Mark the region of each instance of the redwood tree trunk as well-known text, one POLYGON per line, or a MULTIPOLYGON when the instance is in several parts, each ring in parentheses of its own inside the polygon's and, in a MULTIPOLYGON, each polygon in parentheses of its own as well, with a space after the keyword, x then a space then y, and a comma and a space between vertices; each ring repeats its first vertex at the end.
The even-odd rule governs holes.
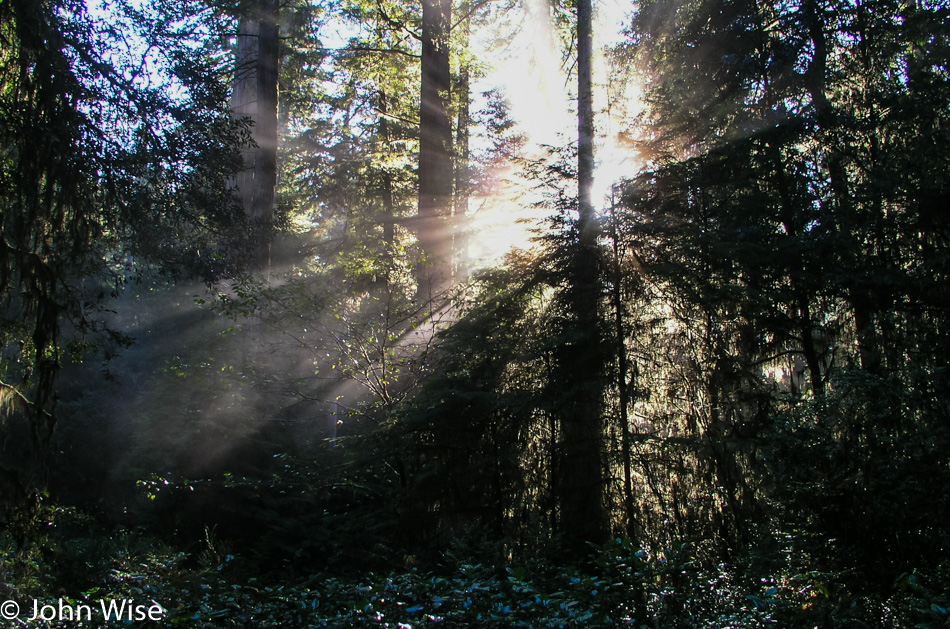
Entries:
POLYGON ((258 115, 255 127, 255 139, 258 145, 260 180, 252 213, 252 218, 269 223, 273 217, 277 179, 278 111, 278 77, 279 45, 278 0, 263 0, 259 23, 257 73, 258 115))
MULTIPOLYGON (((454 214, 453 219, 454 265, 456 277, 460 280, 467 279, 469 267, 469 247, 468 216, 470 188, 470 172, 469 168, 470 152, 470 136, 469 132, 470 118, 470 69, 467 60, 460 69, 458 84, 458 110, 456 126, 456 149, 454 214)), ((470 26, 466 19, 463 33, 464 41, 462 45, 468 47, 470 26)))
POLYGON ((241 17, 235 57, 235 77, 232 89, 232 108, 236 115, 250 118, 252 123, 252 139, 255 145, 245 149, 245 170, 234 178, 247 215, 257 226, 259 235, 253 254, 253 261, 258 270, 266 270, 269 264, 269 230, 273 220, 277 180, 279 24, 279 0, 259 0, 258 4, 241 17))
POLYGON ((422 40, 421 63, 419 180, 418 215, 418 240, 428 263, 421 265, 417 276, 419 297, 426 299, 439 292, 447 283, 450 275, 449 236, 445 227, 451 204, 453 177, 452 154, 452 129, 448 109, 450 89, 449 38, 451 14, 451 0, 422 0, 422 40))

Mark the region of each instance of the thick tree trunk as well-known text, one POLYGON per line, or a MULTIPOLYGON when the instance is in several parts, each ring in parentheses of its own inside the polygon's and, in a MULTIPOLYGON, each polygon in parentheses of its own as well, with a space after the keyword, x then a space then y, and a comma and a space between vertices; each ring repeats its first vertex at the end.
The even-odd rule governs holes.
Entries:
POLYGON ((260 16, 258 42, 259 52, 257 63, 258 116, 255 128, 255 139, 259 148, 259 163, 260 181, 252 212, 252 217, 269 225, 273 218, 277 178, 278 118, 278 77, 279 45, 278 0, 264 0, 260 16))
POLYGON ((448 108, 450 90, 449 37, 451 14, 451 0, 422 0, 422 44, 421 61, 418 232, 419 244, 428 262, 421 265, 417 274, 418 292, 421 299, 428 299, 442 290, 447 284, 450 275, 449 238, 445 225, 451 206, 453 177, 452 156, 452 129, 448 108))
MULTIPOLYGON (((235 49, 235 65, 231 88, 231 109, 235 117, 249 119, 252 125, 251 136, 252 141, 258 109, 257 92, 258 22, 250 17, 242 17, 239 23, 235 49)), ((235 175, 232 183, 241 201, 246 214, 250 216, 252 212, 256 178, 257 146, 246 146, 241 150, 245 168, 235 175)))
POLYGON ((245 169, 234 178, 246 215, 257 225, 259 235, 253 254, 253 263, 258 269, 265 272, 269 264, 269 232, 274 213, 277 181, 278 111, 279 15, 279 0, 259 0, 259 4, 240 19, 235 55, 235 75, 232 91, 231 105, 235 115, 249 118, 252 122, 252 139, 255 145, 244 149, 245 169))

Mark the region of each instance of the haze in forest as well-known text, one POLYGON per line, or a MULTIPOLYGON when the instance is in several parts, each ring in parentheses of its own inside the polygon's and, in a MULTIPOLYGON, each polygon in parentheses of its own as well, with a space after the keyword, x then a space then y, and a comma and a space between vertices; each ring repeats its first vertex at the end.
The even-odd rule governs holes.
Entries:
POLYGON ((0 1, 0 617, 41 627, 130 624, 98 610, 158 606, 159 624, 209 627, 513 626, 762 627, 942 627, 949 616, 950 431, 947 173, 950 169, 950 14, 941 2, 918 1, 578 0, 161 0, 0 1))

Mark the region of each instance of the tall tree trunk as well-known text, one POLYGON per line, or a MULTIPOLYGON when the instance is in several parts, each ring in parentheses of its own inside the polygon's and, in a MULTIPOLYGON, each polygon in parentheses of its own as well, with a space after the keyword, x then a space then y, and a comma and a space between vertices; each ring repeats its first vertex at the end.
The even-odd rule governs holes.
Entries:
POLYGON ((253 254, 253 264, 261 271, 266 271, 269 264, 269 232, 274 214, 277 179, 278 115, 279 14, 279 0, 258 0, 258 4, 241 17, 235 55, 235 77, 232 89, 231 106, 236 115, 250 118, 253 124, 251 137, 255 145, 244 150, 245 170, 234 178, 247 216, 255 223, 258 235, 253 254))
MULTIPOLYGON (((270 235, 274 212, 277 177, 278 115, 279 0, 255 0, 240 18, 235 59, 236 64, 231 104, 234 115, 249 118, 252 124, 251 137, 254 143, 243 151, 245 169, 236 176, 234 181, 246 215, 251 222, 253 238, 249 255, 251 268, 267 279, 270 265, 270 235)), ((247 338, 243 348, 243 368, 252 372, 260 363, 260 356, 264 349, 260 318, 256 315, 249 315, 244 322, 247 338)))
MULTIPOLYGON (((453 215, 454 271, 457 278, 462 281, 468 277, 469 250, 468 216, 470 188, 470 173, 469 169, 470 151, 469 141, 470 111, 470 69, 468 60, 463 60, 459 71, 458 90, 458 109, 456 127, 456 147, 455 180, 454 211, 453 215)), ((463 46, 467 48, 470 30, 469 20, 465 20, 463 28, 463 46)))
MULTIPOLYGON (((257 118, 257 89, 258 23, 252 16, 242 16, 239 22, 235 48, 235 65, 231 88, 231 109, 235 117, 249 119, 252 125, 251 132, 251 140, 256 130, 254 126, 257 118)), ((248 216, 252 214, 255 184, 257 146, 246 146, 241 150, 245 168, 235 175, 232 183, 248 216)))
POLYGON ((448 109, 450 89, 449 40, 451 13, 451 0, 422 0, 422 42, 421 61, 418 226, 418 240, 428 263, 420 266, 417 276, 419 297, 426 300, 446 286, 450 275, 449 240, 444 224, 450 211, 453 179, 452 156, 452 129, 448 109))
MULTIPOLYGON (((381 173, 380 192, 384 210, 383 239, 387 249, 387 256, 391 261, 395 239, 395 205, 393 177, 388 170, 381 173)), ((394 140, 388 116, 389 108, 389 96, 382 90, 378 93, 380 118, 379 132, 385 146, 389 146, 394 140)))
POLYGON ((592 81, 592 0, 577 0, 578 100, 578 227, 581 247, 596 247, 598 232, 591 198, 594 172, 594 123, 592 81))
POLYGON ((612 226, 611 224, 612 264, 611 297, 614 319, 614 338, 617 364, 616 385, 618 392, 619 416, 621 431, 621 447, 623 474, 623 500, 627 534, 634 539, 638 536, 632 478, 632 439, 629 422, 630 391, 635 378, 635 370, 631 373, 630 361, 627 351, 624 321, 625 311, 622 288, 623 274, 621 255, 620 238, 616 209, 612 203, 611 212, 612 226), (632 374, 628 383, 628 373, 632 374))
POLYGON ((279 0, 263 0, 258 35, 259 48, 257 81, 259 107, 255 138, 259 148, 260 155, 259 164, 260 180, 251 218, 261 221, 263 228, 269 228, 273 220, 275 204, 277 177, 278 121, 278 74, 279 52, 279 0))
POLYGON ((609 520, 605 501, 603 401, 607 355, 598 308, 601 295, 599 270, 598 225, 591 201, 593 177, 593 119, 591 70, 592 56, 592 0, 578 0, 577 12, 578 74, 578 237, 571 256, 566 301, 569 320, 568 340, 560 351, 561 386, 564 394, 561 416, 561 434, 558 488, 559 492, 560 531, 570 552, 578 556, 587 552, 586 542, 603 542, 609 537, 609 520))

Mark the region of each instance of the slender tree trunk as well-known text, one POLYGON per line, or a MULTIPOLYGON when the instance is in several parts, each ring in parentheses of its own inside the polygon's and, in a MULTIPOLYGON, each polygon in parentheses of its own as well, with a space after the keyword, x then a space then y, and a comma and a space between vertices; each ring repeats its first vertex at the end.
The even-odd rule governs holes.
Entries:
POLYGON ((824 23, 816 0, 806 0, 802 6, 803 19, 814 47, 814 54, 805 74, 805 83, 813 102, 820 131, 828 137, 826 164, 834 203, 836 228, 842 241, 844 273, 852 277, 846 295, 853 312, 858 355, 862 368, 875 374, 881 366, 881 350, 876 329, 873 304, 874 298, 865 287, 861 286, 860 275, 866 272, 860 251, 861 243, 852 241, 853 225, 856 221, 848 176, 841 150, 836 146, 833 131, 836 124, 832 105, 827 95, 827 78, 828 46, 824 23))
POLYGON ((594 124, 592 80, 592 0, 577 0, 578 98, 578 228, 582 247, 595 246, 598 234, 591 197, 594 171, 594 124))
POLYGON ((598 308, 601 296, 599 271, 598 226, 591 201, 593 177, 593 118, 591 73, 592 53, 592 0, 579 0, 577 9, 578 77, 578 237, 571 256, 566 302, 570 328, 565 336, 570 339, 560 350, 559 364, 563 397, 558 488, 559 492, 560 530, 570 553, 577 555, 587 554, 586 542, 602 543, 609 537, 609 520, 605 501, 603 401, 607 355, 598 308))
POLYGON ((449 238, 445 228, 446 219, 450 211, 453 179, 452 154, 452 131, 448 108, 450 89, 449 34, 451 23, 451 0, 422 0, 422 33, 420 111, 419 191, 418 204, 418 237, 421 249, 427 260, 417 274, 419 298, 426 299, 444 289, 450 277, 449 238))
POLYGON ((813 394, 816 398, 823 399, 825 389, 823 371, 814 336, 813 330, 814 326, 810 309, 807 299, 803 292, 800 290, 797 298, 798 302, 800 329, 802 337, 802 348, 806 363, 809 371, 813 394))
POLYGON ((393 184, 392 177, 387 172, 382 183, 382 200, 384 208, 384 230, 383 239, 388 251, 387 256, 391 258, 393 249, 395 242, 395 208, 393 184))
MULTIPOLYGON (((391 257, 395 240, 395 208, 393 179, 390 171, 383 171, 382 176, 381 187, 380 191, 384 210, 383 239, 388 251, 387 256, 391 257)), ((385 145, 389 146, 392 142, 393 138, 388 117, 389 102, 388 97, 384 92, 380 91, 379 95, 380 127, 379 131, 385 145)))
MULTIPOLYGON (((809 371, 813 394, 820 399, 824 396, 824 375, 814 335, 814 324, 804 283, 805 279, 799 274, 803 269, 808 269, 809 265, 797 252, 789 263, 789 280, 795 292, 799 327, 802 339, 802 351, 809 371)), ((773 144, 769 148, 771 157, 774 163, 776 184, 779 190, 781 219, 787 238, 800 238, 804 228, 799 214, 794 204, 784 162, 777 146, 773 144)))
MULTIPOLYGON (((468 277, 469 256, 468 211, 469 207, 470 181, 469 163, 470 155, 469 137, 470 115, 470 70, 468 61, 463 60, 459 75, 458 88, 458 110, 456 126, 456 150, 453 231, 455 270, 456 277, 461 281, 468 277)), ((463 46, 467 48, 470 30, 469 21, 466 20, 463 27, 463 46)))
POLYGON ((630 388, 627 380, 630 370, 624 326, 624 312, 622 288, 622 277, 620 240, 614 208, 612 208, 613 225, 611 229, 611 240, 613 249, 611 298, 614 312, 614 332, 617 357, 617 369, 616 384, 618 391, 619 415, 621 430, 621 449, 623 469, 623 499, 627 525, 627 533, 632 537, 636 536, 636 522, 635 507, 632 484, 632 439, 629 423, 630 388))

